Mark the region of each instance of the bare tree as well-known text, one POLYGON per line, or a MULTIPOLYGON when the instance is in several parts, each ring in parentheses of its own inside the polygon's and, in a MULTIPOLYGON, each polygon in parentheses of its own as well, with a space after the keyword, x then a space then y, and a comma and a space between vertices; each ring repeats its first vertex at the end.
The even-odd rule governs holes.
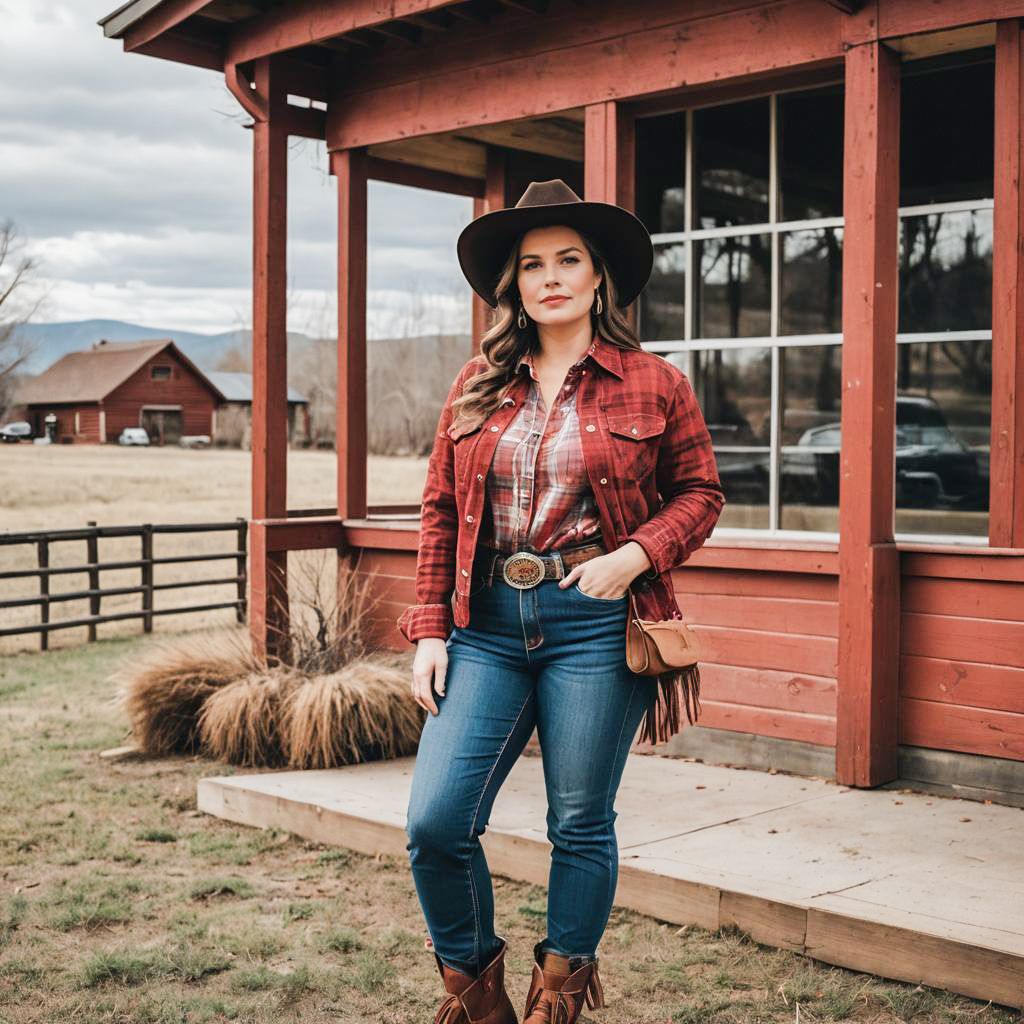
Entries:
POLYGON ((24 242, 19 238, 12 219, 0 223, 0 413, 5 413, 11 405, 18 369, 36 348, 19 330, 37 314, 46 293, 40 293, 34 299, 30 297, 39 265, 35 258, 23 254, 24 242))

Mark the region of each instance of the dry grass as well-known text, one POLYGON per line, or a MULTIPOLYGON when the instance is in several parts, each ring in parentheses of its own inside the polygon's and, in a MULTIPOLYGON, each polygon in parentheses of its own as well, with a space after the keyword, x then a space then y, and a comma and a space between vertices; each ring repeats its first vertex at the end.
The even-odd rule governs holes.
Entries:
MULTIPOLYGON (((0 790, 0 1020, 5 1024, 284 1024, 423 1024, 432 1020, 443 994, 406 859, 368 856, 340 847, 327 847, 278 830, 243 827, 196 811, 195 794, 199 778, 233 773, 231 765, 198 757, 179 756, 110 763, 97 753, 120 742, 131 722, 109 699, 111 671, 142 656, 154 638, 111 639, 69 650, 0 658, 0 755, 5 781, 0 790)), ((757 944, 735 929, 683 928, 615 907, 600 947, 607 1008, 583 1013, 580 1024, 1005 1024, 1020 1020, 1017 1013, 917 985, 890 982, 757 944)), ((532 945, 544 935, 546 889, 495 877, 496 928, 509 941, 508 986, 520 1017, 529 981, 532 945)))
POLYGON ((411 696, 407 672, 393 667, 394 653, 373 651, 363 629, 380 600, 375 594, 376 573, 360 574, 357 560, 328 577, 329 558, 322 553, 291 581, 288 642, 269 658, 254 654, 244 632, 224 629, 155 642, 136 663, 128 663, 116 674, 117 699, 132 722, 137 744, 146 754, 202 753, 236 765, 303 768, 322 768, 414 753, 425 713, 411 696))

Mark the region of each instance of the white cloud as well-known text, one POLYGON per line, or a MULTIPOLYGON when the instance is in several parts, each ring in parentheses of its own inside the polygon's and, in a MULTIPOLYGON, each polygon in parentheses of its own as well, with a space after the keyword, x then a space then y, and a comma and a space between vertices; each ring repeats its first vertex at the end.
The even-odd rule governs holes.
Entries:
MULTIPOLYGON (((123 52, 119 41, 105 39, 96 20, 117 7, 117 0, 36 3, 32 0, 0 0, 0 219, 10 217, 42 265, 43 285, 49 286, 48 320, 111 318, 163 327, 218 332, 249 322, 251 306, 252 134, 241 126, 247 120, 217 73, 123 52)), ((471 200, 373 182, 369 194, 369 335, 425 330, 468 330, 471 293, 456 263, 455 238, 472 214, 471 200)), ((336 281, 336 197, 323 143, 292 139, 289 152, 288 245, 289 328, 323 320, 325 304, 334 309, 336 281)))

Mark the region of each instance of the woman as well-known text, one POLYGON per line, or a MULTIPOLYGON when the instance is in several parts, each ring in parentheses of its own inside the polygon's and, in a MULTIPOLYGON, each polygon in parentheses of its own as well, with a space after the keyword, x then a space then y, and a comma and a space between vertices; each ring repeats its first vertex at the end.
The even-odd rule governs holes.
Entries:
POLYGON ((679 617, 668 572, 705 541, 724 502, 708 434, 686 377, 669 362, 642 349, 622 311, 646 285, 653 263, 651 238, 638 218, 614 204, 582 201, 561 179, 531 183, 515 207, 486 214, 467 225, 457 242, 461 267, 473 288, 499 313, 449 391, 432 449, 423 499, 414 604, 397 619, 400 631, 417 646, 411 690, 428 713, 419 743, 406 823, 411 866, 446 995, 434 1024, 512 1024, 518 1020, 504 986, 505 940, 494 934, 491 880, 480 841, 497 792, 534 729, 538 729, 548 801, 547 834, 552 844, 546 938, 537 943, 523 1024, 574 1024, 583 1005, 604 1006, 595 953, 614 902, 618 863, 613 804, 630 746, 646 712, 644 736, 660 742, 679 728, 679 702, 691 708, 678 674, 655 678, 632 673, 625 663, 625 632, 631 586, 642 618, 679 617))

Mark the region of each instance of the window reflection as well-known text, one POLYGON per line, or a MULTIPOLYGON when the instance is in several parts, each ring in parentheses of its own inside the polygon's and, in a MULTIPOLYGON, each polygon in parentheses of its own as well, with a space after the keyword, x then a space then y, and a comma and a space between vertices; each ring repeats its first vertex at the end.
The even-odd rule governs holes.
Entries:
POLYGON ((901 224, 899 326, 900 333, 991 328, 992 208, 966 211, 949 211, 903 218, 901 224))
POLYGON ((695 242, 695 260, 701 271, 695 298, 696 309, 695 336, 702 338, 726 338, 764 336, 770 333, 770 313, 771 305, 770 284, 771 248, 769 235, 744 235, 699 240, 695 242))
POLYGON ((953 533, 985 536, 988 530, 989 463, 991 408, 991 340, 943 341, 898 346, 896 450, 896 530, 908 533, 953 533))
POLYGON ((640 330, 644 340, 672 340, 685 338, 685 267, 686 245, 679 243, 655 245, 655 257, 651 276, 640 297, 640 330))
POLYGON ((843 87, 838 85, 821 89, 784 93, 778 96, 779 172, 781 199, 781 220, 785 221, 842 216, 843 150, 843 87))
POLYGON ((769 157, 769 98, 763 98, 697 110, 694 115, 695 177, 697 190, 695 223, 702 228, 731 225, 765 223, 768 219, 769 157))
POLYGON ((686 115, 682 112, 647 118, 639 118, 636 122, 636 180, 638 184, 636 211, 638 217, 652 234, 685 230, 685 151, 686 115))
POLYGON ((770 439, 771 419, 771 352, 766 348, 694 351, 691 355, 689 373, 714 445, 720 478, 727 501, 721 520, 721 526, 764 528, 769 524, 770 439))
POLYGON ((782 235, 782 264, 780 270, 780 313, 779 334, 786 335, 837 333, 841 332, 841 248, 842 228, 821 228, 789 232, 782 235))

